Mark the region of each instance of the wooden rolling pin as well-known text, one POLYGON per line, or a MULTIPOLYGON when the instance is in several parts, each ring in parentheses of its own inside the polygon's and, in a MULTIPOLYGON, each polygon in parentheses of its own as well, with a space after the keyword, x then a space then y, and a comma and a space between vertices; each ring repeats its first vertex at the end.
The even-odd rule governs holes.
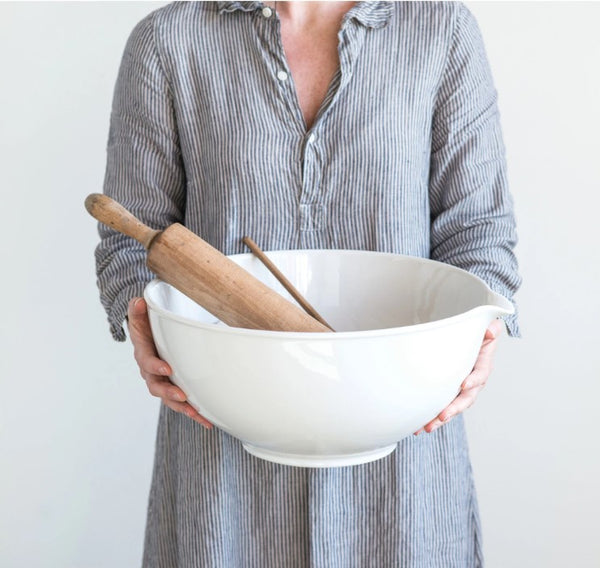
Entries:
POLYGON ((102 194, 90 194, 85 201, 86 209, 94 218, 116 230, 139 241, 147 250, 147 266, 152 272, 199 304, 223 322, 231 326, 253 329, 305 332, 330 332, 328 328, 320 323, 297 306, 281 296, 188 229, 177 223, 169 226, 163 231, 154 230, 144 224, 117 202, 102 194))

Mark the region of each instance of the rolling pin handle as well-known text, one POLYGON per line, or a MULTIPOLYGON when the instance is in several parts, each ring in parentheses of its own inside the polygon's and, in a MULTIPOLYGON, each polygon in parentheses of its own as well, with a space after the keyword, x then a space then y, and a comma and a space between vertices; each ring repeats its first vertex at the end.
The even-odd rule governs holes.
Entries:
POLYGON ((106 195, 95 193, 89 195, 85 201, 85 207, 90 214, 99 221, 108 226, 120 232, 137 240, 148 250, 153 240, 161 232, 150 228, 144 224, 121 205, 106 195))

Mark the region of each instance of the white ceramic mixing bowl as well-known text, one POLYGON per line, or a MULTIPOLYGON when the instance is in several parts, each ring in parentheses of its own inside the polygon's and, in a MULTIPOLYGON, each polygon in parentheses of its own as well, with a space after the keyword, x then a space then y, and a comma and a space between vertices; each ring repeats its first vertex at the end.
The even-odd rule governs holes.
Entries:
MULTIPOLYGON (((419 258, 364 251, 304 250, 268 252, 268 256, 338 333, 296 333, 253 330, 229 327, 166 283, 155 280, 145 290, 153 334, 160 356, 170 364, 174 372, 171 380, 185 391, 194 407, 218 427, 241 440, 246 450, 257 457, 285 464, 312 467, 346 466, 368 462, 389 455, 398 441, 420 428, 450 403, 474 365, 486 328, 494 318, 514 312, 512 304, 470 273, 445 264, 419 258)), ((285 297, 291 297, 255 256, 246 254, 229 257, 285 297)))

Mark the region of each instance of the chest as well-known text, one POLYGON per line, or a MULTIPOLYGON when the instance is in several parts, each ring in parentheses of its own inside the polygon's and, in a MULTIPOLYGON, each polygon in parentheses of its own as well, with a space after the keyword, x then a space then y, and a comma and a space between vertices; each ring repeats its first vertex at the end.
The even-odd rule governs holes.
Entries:
POLYGON ((281 38, 287 62, 292 74, 298 100, 304 119, 307 130, 311 127, 325 98, 333 78, 339 67, 338 44, 338 23, 335 22, 328 26, 323 26, 308 33, 298 34, 282 21, 281 32, 281 38))
POLYGON ((266 248, 367 248, 421 255, 428 246, 409 247, 412 234, 424 235, 429 219, 426 195, 431 108, 437 76, 424 72, 429 62, 414 58, 414 50, 399 46, 407 43, 388 31, 367 30, 355 23, 338 36, 339 25, 327 33, 312 33, 301 38, 267 17, 231 20, 228 41, 195 34, 183 59, 180 46, 173 47, 173 58, 168 58, 182 158, 186 167, 188 210, 200 217, 186 220, 212 244, 230 252, 239 252, 240 235, 249 234, 266 248), (410 211, 410 223, 401 213, 410 211))

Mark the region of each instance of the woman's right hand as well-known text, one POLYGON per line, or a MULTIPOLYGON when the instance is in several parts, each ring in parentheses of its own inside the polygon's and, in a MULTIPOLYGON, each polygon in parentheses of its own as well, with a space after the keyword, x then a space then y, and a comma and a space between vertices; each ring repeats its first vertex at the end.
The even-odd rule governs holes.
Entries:
POLYGON ((137 297, 130 300, 128 308, 128 323, 129 333, 134 349, 134 357, 139 367, 141 376, 146 382, 147 388, 152 395, 161 399, 163 403, 174 411, 182 413, 210 430, 213 425, 190 405, 184 392, 170 381, 169 377, 172 373, 170 366, 158 357, 151 330, 148 316, 146 303, 143 298, 137 297))

